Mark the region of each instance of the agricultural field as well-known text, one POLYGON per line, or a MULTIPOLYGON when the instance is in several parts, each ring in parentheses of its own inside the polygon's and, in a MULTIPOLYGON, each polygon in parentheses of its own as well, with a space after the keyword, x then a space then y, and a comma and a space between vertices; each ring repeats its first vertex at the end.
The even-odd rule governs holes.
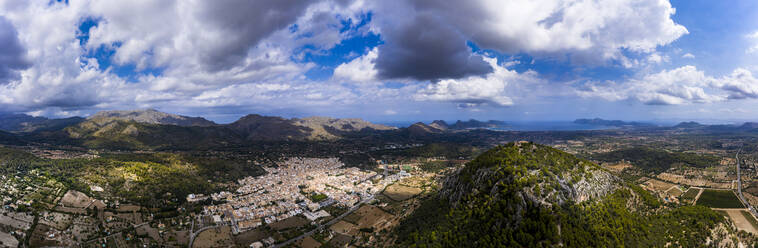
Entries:
POLYGON ((299 228, 308 224, 309 222, 305 218, 298 216, 293 216, 281 221, 280 221, 270 224, 270 227, 275 230, 279 231, 292 228, 299 228))
POLYGON ((619 162, 617 163, 602 163, 602 165, 601 166, 605 168, 615 172, 620 173, 625 169, 633 167, 633 165, 629 163, 619 162))
MULTIPOLYGON (((744 217, 744 218, 748 220, 749 224, 750 223, 754 230, 758 231, 758 219, 757 219, 748 211, 741 211, 741 213, 744 217)), ((756 234, 758 234, 758 232, 753 232, 756 234)))
POLYGON ((738 198, 733 191, 729 190, 717 190, 705 189, 697 201, 696 205, 700 205, 712 208, 745 208, 745 207, 738 198))
POLYGON ((675 186, 675 184, 673 184, 662 181, 655 179, 650 179, 642 184, 643 188, 646 188, 654 191, 661 192, 665 192, 675 186))
POLYGON ((380 229, 387 221, 394 216, 386 212, 375 206, 369 205, 363 205, 355 212, 348 216, 343 220, 350 222, 357 225, 361 229, 369 229, 376 230, 380 229))
POLYGON ((223 227, 212 228, 204 231, 197 235, 192 247, 228 247, 234 245, 232 237, 232 232, 230 226, 221 226, 223 227))
POLYGON ((337 233, 338 233, 351 236, 351 237, 357 235, 359 231, 358 229, 359 229, 357 225, 341 220, 340 221, 334 224, 330 227, 331 230, 337 233))
POLYGON ((251 230, 245 231, 238 234, 234 237, 235 241, 235 243, 239 246, 248 246, 248 245, 265 238, 271 236, 271 234, 262 228, 257 228, 251 230))
POLYGON ((755 224, 755 218, 745 210, 734 209, 736 210, 725 210, 720 212, 725 213, 731 219, 738 230, 742 230, 754 234, 758 234, 758 228, 755 224))
POLYGON ((693 202, 702 189, 698 188, 690 188, 680 196, 680 200, 683 202, 693 202))
POLYGON ((666 193, 672 196, 677 197, 681 196, 684 192, 678 187, 673 187, 666 191, 666 193))
POLYGON ((385 195, 391 199, 395 201, 404 201, 409 199, 422 192, 422 190, 418 188, 410 187, 398 184, 394 184, 387 187, 383 193, 385 195))
POLYGON ((310 236, 309 236, 295 242, 299 247, 306 248, 317 248, 322 246, 322 244, 310 236))

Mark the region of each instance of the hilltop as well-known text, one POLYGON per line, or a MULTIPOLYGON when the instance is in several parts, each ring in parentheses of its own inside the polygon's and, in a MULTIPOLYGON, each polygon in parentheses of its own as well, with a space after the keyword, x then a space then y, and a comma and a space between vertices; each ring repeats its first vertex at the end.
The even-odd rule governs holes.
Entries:
POLYGON ((716 245, 729 240, 711 236, 713 230, 724 230, 725 220, 721 215, 705 207, 695 206, 663 207, 658 199, 634 184, 628 183, 595 164, 591 162, 550 147, 526 142, 519 142, 496 147, 480 155, 446 180, 437 197, 428 200, 408 218, 402 222, 396 233, 402 245, 421 247, 459 247, 463 246, 494 247, 500 246, 517 247, 539 246, 544 247, 662 247, 668 244, 687 247, 702 245, 716 245))

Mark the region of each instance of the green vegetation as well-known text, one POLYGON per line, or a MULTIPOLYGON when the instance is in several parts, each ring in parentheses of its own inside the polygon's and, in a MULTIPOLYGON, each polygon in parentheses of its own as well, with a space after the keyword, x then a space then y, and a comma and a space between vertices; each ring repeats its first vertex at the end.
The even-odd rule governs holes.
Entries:
POLYGON ((447 168, 457 166, 455 165, 457 164, 452 161, 431 161, 427 162, 423 162, 419 165, 419 169, 426 172, 431 172, 436 173, 443 170, 447 168))
POLYGON ((197 157, 187 154, 152 153, 148 154, 103 154, 100 158, 90 159, 42 159, 25 152, 14 149, 0 147, 0 173, 6 175, 27 175, 34 170, 41 175, 62 183, 65 187, 103 198, 116 197, 145 206, 169 206, 181 204, 185 199, 186 195, 192 193, 209 193, 214 191, 225 182, 249 175, 259 175, 263 170, 256 166, 224 159, 216 159, 197 157), (106 192, 101 193, 91 192, 89 186, 94 184, 105 188, 106 192))
POLYGON ((320 202, 325 200, 329 197, 327 195, 323 194, 312 194, 310 197, 313 202, 320 202))
POLYGON ((682 164, 695 167, 704 168, 710 166, 717 165, 720 160, 718 157, 707 155, 700 155, 691 153, 675 152, 670 152, 654 149, 638 147, 640 148, 634 148, 618 150, 594 155, 590 158, 605 162, 617 162, 623 160, 629 161, 635 166, 647 172, 658 173, 665 171, 675 164, 682 164))
POLYGON ((454 159, 460 157, 472 157, 477 154, 479 150, 475 148, 470 146, 450 143, 432 143, 424 146, 412 148, 406 151, 409 155, 413 156, 424 157, 435 157, 440 156, 449 158, 454 159))
POLYGON ((521 191, 540 182, 548 186, 556 180, 551 174, 568 173, 580 177, 599 172, 597 166, 552 148, 530 144, 518 145, 510 144, 487 151, 468 164, 459 175, 457 188, 478 189, 468 191, 452 206, 450 199, 432 198, 424 201, 420 207, 396 229, 399 245, 406 247, 547 247, 560 245, 570 247, 661 247, 671 244, 675 246, 690 247, 702 246, 710 236, 710 230, 725 220, 721 215, 703 206, 687 206, 663 209, 657 198, 641 188, 622 183, 620 188, 599 200, 580 203, 567 202, 563 204, 554 203, 551 207, 544 207, 522 197, 521 191), (493 171, 488 178, 477 178, 481 168, 493 171), (531 170, 540 170, 539 174, 527 173, 531 170), (489 192, 498 192, 494 197, 489 192), (638 207, 630 210, 629 205, 638 207), (487 183, 474 184, 483 181, 487 183))
POLYGON ((714 208, 743 208, 745 207, 741 202, 734 192, 730 190, 717 190, 705 189, 696 203, 698 205, 714 208))
POLYGON ((680 200, 684 201, 688 201, 691 202, 695 200, 695 198, 699 192, 701 190, 698 188, 689 188, 685 193, 680 196, 680 200))

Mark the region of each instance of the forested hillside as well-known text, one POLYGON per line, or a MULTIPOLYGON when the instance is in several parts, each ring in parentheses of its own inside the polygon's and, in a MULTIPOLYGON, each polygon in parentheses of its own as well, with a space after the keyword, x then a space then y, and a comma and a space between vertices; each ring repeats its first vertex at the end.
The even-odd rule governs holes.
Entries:
POLYGON ((685 247, 696 247, 716 244, 726 238, 711 233, 729 232, 719 225, 725 222, 723 216, 705 207, 693 206, 666 208, 658 200, 643 189, 623 181, 590 162, 549 147, 529 143, 511 144, 491 149, 476 158, 454 176, 450 177, 438 197, 428 200, 396 229, 399 245, 411 247, 557 247, 663 247, 669 244, 685 247))

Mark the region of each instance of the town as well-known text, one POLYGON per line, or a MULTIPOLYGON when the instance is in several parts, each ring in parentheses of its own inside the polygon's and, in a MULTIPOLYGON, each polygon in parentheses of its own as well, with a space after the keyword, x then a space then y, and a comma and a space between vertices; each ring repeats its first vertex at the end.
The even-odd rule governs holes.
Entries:
MULTIPOLYGON (((211 216, 215 225, 230 225, 235 234, 262 225, 284 220, 295 215, 302 214, 312 221, 321 217, 330 216, 327 212, 319 209, 332 205, 349 208, 365 200, 372 199, 374 195, 382 191, 389 185, 400 179, 410 176, 408 172, 402 171, 386 176, 373 171, 365 171, 352 167, 345 167, 337 158, 291 158, 273 167, 265 168, 267 174, 257 177, 249 177, 239 180, 240 187, 235 193, 225 192, 214 193, 210 196, 214 202, 221 201, 225 203, 204 206, 203 215, 211 216)), ((209 197, 198 194, 191 194, 187 196, 188 203, 207 199, 209 197)))

